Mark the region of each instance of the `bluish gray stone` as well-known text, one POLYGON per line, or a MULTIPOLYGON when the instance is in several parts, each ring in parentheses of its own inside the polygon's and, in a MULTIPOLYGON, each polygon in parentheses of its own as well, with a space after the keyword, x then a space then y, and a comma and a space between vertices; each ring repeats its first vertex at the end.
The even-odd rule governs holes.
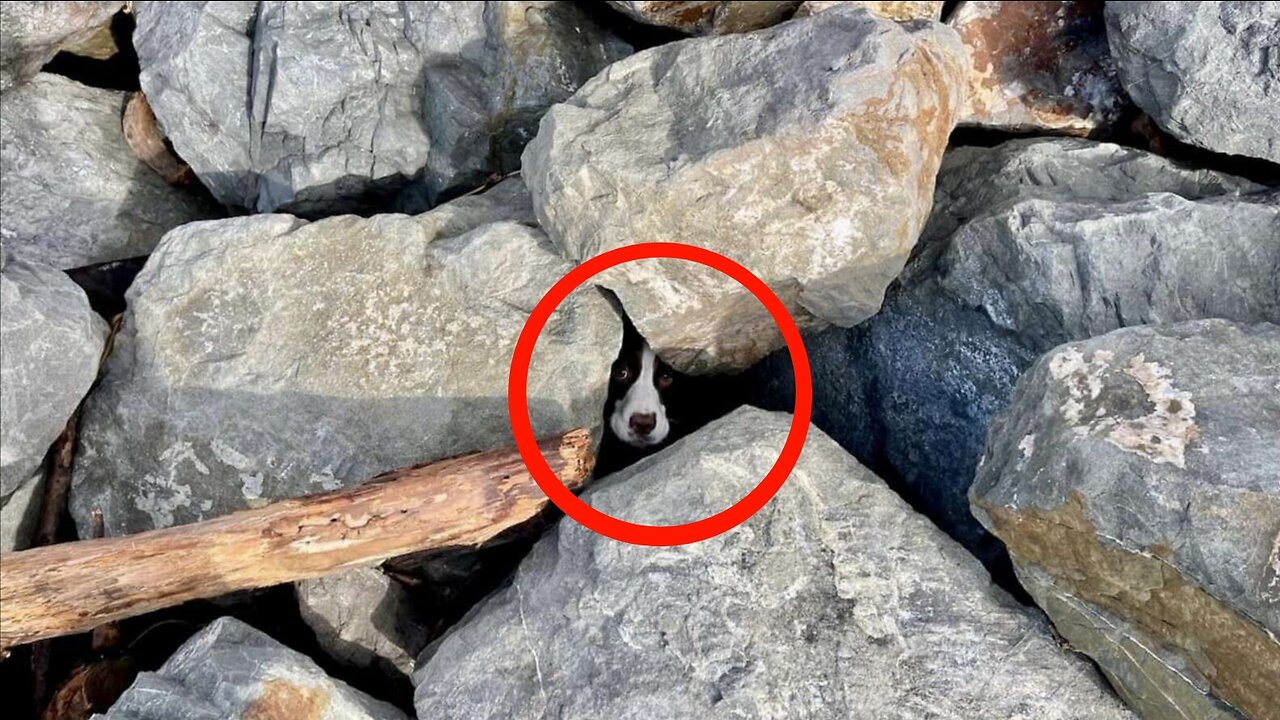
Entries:
MULTIPOLYGON (((1277 193, 1232 176, 1180 167, 1158 156, 1105 143, 1062 138, 1010 141, 994 148, 962 147, 949 153, 940 172, 933 212, 913 259, 892 287, 879 314, 853 330, 821 333, 807 340, 816 382, 814 422, 898 488, 918 507, 1000 573, 1008 570, 1003 548, 971 517, 966 496, 992 415, 1006 407, 1017 379, 1045 350, 1070 339, 1080 339, 1130 325, 1221 316, 1245 322, 1280 321, 1280 206, 1277 193)), ((757 369, 759 405, 789 409, 792 391, 788 358, 784 352, 757 369)))
POLYGON ((108 331, 106 323, 91 308, 83 291, 60 270, 10 259, 0 271, 0 361, 0 503, 5 507, 4 551, 22 548, 30 534, 32 521, 42 498, 38 492, 45 456, 98 375, 99 362, 108 331))
POLYGON ((1215 151, 1280 162, 1280 34, 1280 2, 1232 1, 1198 1, 1140 2, 1110 0, 1104 4, 1109 43, 1124 86, 1136 104, 1148 113, 1162 128, 1180 140, 1215 151))
POLYGON ((0 243, 8 255, 65 269, 148 255, 165 232, 184 223, 221 214, 215 204, 168 183, 133 154, 125 138, 121 122, 127 94, 85 86, 61 76, 45 73, 6 93, 0 111, 0 243))

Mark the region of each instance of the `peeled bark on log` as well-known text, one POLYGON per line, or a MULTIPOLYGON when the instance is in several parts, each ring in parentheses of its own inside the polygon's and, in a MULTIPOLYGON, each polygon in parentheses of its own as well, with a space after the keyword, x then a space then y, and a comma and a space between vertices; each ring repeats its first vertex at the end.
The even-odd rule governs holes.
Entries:
POLYGON ((134 155, 150 167, 168 183, 177 186, 189 186, 194 178, 194 172, 165 144, 165 137, 144 94, 140 92, 134 92, 127 102, 122 121, 123 134, 134 155))
MULTIPOLYGON (((387 473, 363 484, 324 494, 291 499, 197 523, 120 537, 80 541, 6 554, 0 560, 0 651, 33 641, 92 630, 95 626, 193 600, 321 576, 344 568, 374 564, 395 556, 428 550, 476 547, 516 526, 537 518, 549 502, 527 471, 517 451, 513 448, 461 456, 387 473)), ((562 483, 575 492, 588 484, 593 461, 589 432, 579 429, 539 443, 543 456, 562 483)))

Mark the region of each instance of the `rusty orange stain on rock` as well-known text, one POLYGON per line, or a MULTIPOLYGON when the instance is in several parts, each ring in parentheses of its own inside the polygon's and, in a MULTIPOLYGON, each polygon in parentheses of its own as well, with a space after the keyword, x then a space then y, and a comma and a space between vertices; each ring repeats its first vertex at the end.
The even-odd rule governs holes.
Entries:
POLYGON ((246 709, 242 720, 319 720, 327 709, 331 700, 329 694, 322 689, 299 685, 280 678, 271 678, 264 683, 261 695, 246 709))

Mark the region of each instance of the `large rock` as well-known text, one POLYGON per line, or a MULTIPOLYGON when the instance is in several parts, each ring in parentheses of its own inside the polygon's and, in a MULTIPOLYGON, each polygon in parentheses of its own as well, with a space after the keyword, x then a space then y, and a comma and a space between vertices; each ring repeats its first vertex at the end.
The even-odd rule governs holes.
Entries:
POLYGON ((1120 83, 1108 45, 1102 2, 1094 0, 1017 2, 968 0, 959 4, 948 20, 968 48, 973 63, 969 78, 968 109, 961 123, 1020 131, 1047 131, 1076 135, 1107 135, 1131 106, 1120 83))
POLYGON ((417 656, 430 636, 430 630, 414 612, 414 604, 405 588, 378 568, 360 567, 335 574, 299 582, 295 586, 301 617, 314 631, 318 642, 330 656, 344 664, 360 668, 372 668, 384 673, 412 673, 417 656))
POLYGON ((311 659, 281 644, 270 637, 234 618, 222 617, 191 638, 170 657, 158 671, 142 673, 106 714, 93 716, 102 720, 408 720, 403 712, 326 675, 311 659))
MULTIPOLYGON (((104 381, 85 410, 72 496, 73 515, 83 525, 94 507, 102 507, 109 536, 206 518, 275 499, 336 488, 397 467, 511 443, 505 390, 514 342, 535 302, 571 267, 532 224, 528 196, 517 180, 509 180, 483 195, 462 198, 423 215, 342 216, 309 224, 292 216, 266 215, 190 224, 168 234, 129 289, 127 313, 104 381)), ((534 430, 542 434, 598 425, 608 370, 621 341, 621 326, 610 304, 593 288, 585 288, 563 303, 541 337, 530 374, 529 403, 534 430)))
POLYGON ((1093 657, 1128 701, 1147 717, 1239 717, 1229 707, 1258 720, 1280 719, 1280 445, 1280 326, 1265 323, 1251 326, 1210 320, 1180 324, 1125 329, 1049 351, 1020 382, 1009 411, 996 419, 972 489, 975 514, 1009 546, 1023 582, 1073 646, 1093 657))
POLYGON ((87 87, 57 75, 41 74, 29 83, 6 93, 0 111, 0 200, 0 241, 9 255, 66 269, 149 254, 165 231, 187 222, 213 216, 217 208, 180 189, 174 188, 132 154, 120 124, 126 94, 87 87))
POLYGON ((282 210, 311 216, 363 209, 377 203, 423 172, 433 195, 455 187, 478 185, 487 175, 516 169, 519 153, 545 107, 564 98, 606 64, 630 51, 571 2, 366 3, 354 2, 263 2, 207 3, 137 2, 135 43, 142 69, 141 82, 160 122, 178 152, 222 202, 260 212, 282 210))
POLYGON ((0 549, 12 550, 25 544, 31 530, 30 522, 39 508, 42 465, 48 450, 95 380, 107 332, 106 322, 93 312, 83 291, 59 270, 15 260, 7 262, 0 273, 0 383, 0 504, 4 505, 5 531, 0 549))
MULTIPOLYGON (((613 248, 652 240, 696 244, 735 259, 773 287, 802 325, 855 324, 878 310, 884 290, 903 265, 928 214, 936 170, 961 101, 966 61, 953 31, 935 23, 902 24, 874 17, 859 6, 846 6, 751 34, 692 39, 653 48, 613 65, 544 117, 537 137, 524 151, 525 172, 542 226, 576 260, 613 248)), ((709 268, 673 259, 629 264, 601 274, 598 282, 615 291, 639 329, 664 358, 683 370, 700 371, 745 367, 783 344, 774 322, 742 285, 709 268)))
POLYGON ((86 40, 110 21, 113 15, 123 7, 123 1, 99 2, 68 0, 55 2, 45 1, 17 0, 0 4, 0 93, 5 91, 36 76, 40 70, 60 49, 86 40))
MULTIPOLYGON (((818 430, 812 430, 797 467, 775 498, 741 526, 709 541, 661 549, 617 543, 568 520, 537 544, 508 587, 489 599, 426 653, 417 681, 416 710, 421 718, 534 718, 879 717, 1126 718, 1130 715, 1085 661, 1058 648, 1042 618, 988 583, 978 563, 818 430)), ((727 507, 748 492, 772 465, 790 424, 789 415, 742 408, 594 488, 584 496, 593 507, 629 521, 661 525, 693 521, 727 507)))
POLYGON ((1122 82, 1135 103, 1148 113, 1162 128, 1180 140, 1218 152, 1257 157, 1280 163, 1280 64, 1276 49, 1280 44, 1280 2, 1124 2, 1106 2, 1106 21, 1110 45, 1122 82))
POLYGON ((669 28, 692 34, 721 34, 746 32, 770 26, 780 22, 800 5, 800 1, 759 0, 751 2, 719 0, 655 1, 645 0, 609 0, 608 4, 635 20, 646 24, 669 28))
MULTIPOLYGON (((815 423, 901 490, 950 533, 997 570, 1004 552, 971 515, 966 497, 992 415, 1006 407, 1018 376, 1052 346, 1130 325, 1211 317, 1280 322, 1280 213, 1275 192, 1258 194, 1259 186, 1224 174, 1182 168, 1154 155, 1109 144, 1064 138, 1011 141, 995 148, 961 148, 949 153, 940 172, 934 212, 916 254, 875 318, 851 331, 829 331, 807 340, 815 381, 815 423)), ((760 368, 760 377, 775 378, 763 391, 766 407, 790 407, 790 371, 785 353, 760 368)))

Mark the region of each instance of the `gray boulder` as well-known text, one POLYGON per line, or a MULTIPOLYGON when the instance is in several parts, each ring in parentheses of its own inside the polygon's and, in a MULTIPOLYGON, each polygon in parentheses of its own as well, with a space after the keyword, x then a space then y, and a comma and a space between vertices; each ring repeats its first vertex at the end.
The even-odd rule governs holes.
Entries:
MULTIPOLYGON (((831 331, 808 340, 814 376, 825 390, 815 396, 815 423, 897 487, 946 530, 997 570, 1005 550, 970 515, 967 494, 992 415, 1006 407, 1017 379, 1043 352, 1058 344, 1130 325, 1223 316, 1245 322, 1280 321, 1280 211, 1275 194, 1234 176, 1180 167, 1154 155, 1109 144, 1065 138, 1011 141, 995 148, 960 148, 948 154, 940 172, 934 210, 917 252, 876 317, 852 331, 831 331)), ((791 395, 789 360, 783 353, 756 370, 764 378, 761 406, 788 407, 791 395)))
POLYGON ((73 0, 47 1, 13 0, 0 4, 0 92, 4 92, 36 76, 42 67, 55 56, 60 49, 86 40, 111 20, 112 16, 124 6, 124 1, 100 2, 73 0))
POLYGON ((800 0, 761 0, 749 2, 718 0, 653 1, 648 0, 609 0, 607 4, 633 19, 646 24, 669 28, 691 34, 718 34, 748 32, 776 24, 790 14, 801 4, 800 0))
POLYGON ((0 271, 0 378, 0 505, 4 505, 5 530, 2 548, 7 551, 25 545, 31 529, 30 523, 39 508, 42 471, 47 451, 96 379, 108 326, 90 307, 86 294, 61 271, 12 259, 0 271))
POLYGON ((311 216, 358 210, 377 204, 423 173, 433 195, 458 186, 476 185, 489 174, 515 170, 518 155, 544 108, 568 95, 596 71, 629 50, 570 2, 289 3, 264 1, 208 3, 135 2, 135 42, 142 70, 141 83, 160 123, 180 154, 221 202, 260 212, 285 211, 311 216))
POLYGON ((156 672, 143 672, 107 713, 92 717, 105 720, 408 720, 403 712, 326 675, 311 659, 281 644, 265 634, 234 618, 223 616, 189 639, 156 672))
MULTIPOLYGON (((703 542, 659 549, 615 542, 566 519, 534 548, 508 586, 490 598, 425 653, 417 679, 416 710, 421 718, 722 718, 753 717, 1000 718, 1132 717, 1085 661, 1057 647, 1043 619, 988 583, 979 564, 815 428, 793 473, 772 501, 738 528, 703 542)), ((629 521, 663 525, 693 521, 723 509, 747 494, 773 463, 791 422, 789 415, 743 408, 587 491, 584 497, 594 508, 629 521)))
POLYGON ((1021 579, 1072 645, 1095 659, 1129 703, 1148 718, 1280 718, 1280 434, 1280 325, 1204 321, 1126 329, 1052 349, 1020 380, 1010 408, 995 421, 971 491, 976 516, 1008 545, 1021 579))
MULTIPOLYGON (((508 369, 515 341, 533 305, 571 267, 532 223, 527 191, 512 179, 479 196, 464 197, 420 216, 337 217, 311 223, 287 215, 265 215, 189 224, 168 234, 129 289, 128 309, 104 382, 85 409, 72 495, 72 514, 83 527, 94 507, 102 508, 109 536, 202 519, 276 499, 333 489, 402 466, 511 443, 506 398, 508 369)), ((528 399, 533 427, 540 435, 598 425, 608 371, 620 345, 621 326, 611 305, 593 288, 584 288, 563 303, 541 337, 530 373, 528 399)))
POLYGON ((1280 56, 1280 3, 1240 1, 1222 2, 1108 2, 1104 5, 1109 42, 1122 81, 1131 98, 1165 130, 1180 140, 1215 151, 1280 162, 1280 56))
POLYGON ((361 567, 322 577, 298 582, 295 586, 301 617, 313 630, 320 645, 333 658, 344 664, 360 668, 373 668, 385 674, 402 673, 406 675, 413 671, 415 659, 426 643, 431 631, 414 613, 414 605, 406 589, 378 568, 361 567))
POLYGON ((120 122, 126 99, 124 93, 91 88, 57 75, 43 74, 5 94, 0 110, 0 208, 0 241, 9 255, 66 269, 148 254, 167 230, 190 221, 214 216, 217 210, 213 205, 170 185, 132 154, 120 122))
MULTIPOLYGON (((962 100, 967 60, 954 32, 936 23, 896 24, 850 4, 754 33, 691 39, 656 47, 616 63, 544 117, 537 137, 524 151, 524 171, 541 225, 575 260, 639 242, 668 241, 698 245, 735 259, 770 285, 802 325, 855 324, 878 310, 886 286, 901 269, 927 217, 936 170, 962 100)), ((616 292, 637 327, 664 358, 685 371, 742 369, 783 344, 773 320, 744 287, 716 270, 682 261, 663 259, 630 264, 604 272, 598 282, 616 292)))

